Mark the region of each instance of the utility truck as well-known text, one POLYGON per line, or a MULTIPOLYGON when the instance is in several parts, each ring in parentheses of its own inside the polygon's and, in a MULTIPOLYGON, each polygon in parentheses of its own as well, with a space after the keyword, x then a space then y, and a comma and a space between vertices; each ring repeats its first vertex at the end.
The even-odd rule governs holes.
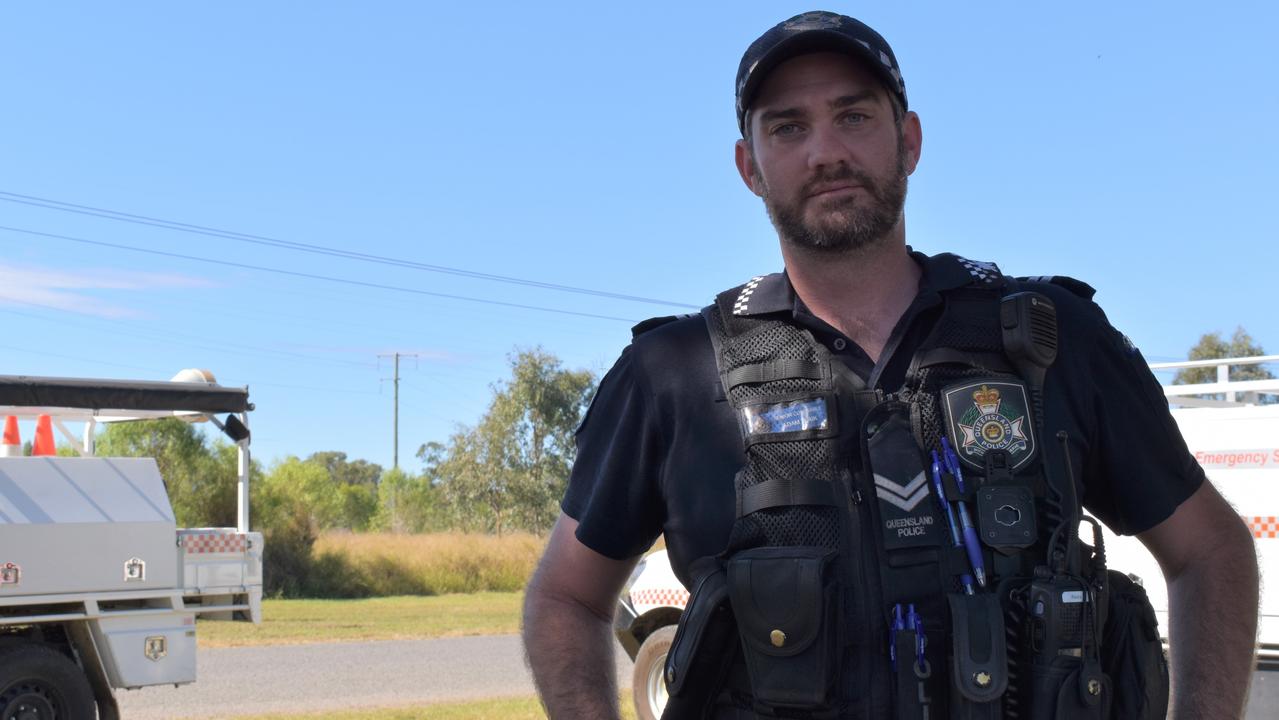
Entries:
MULTIPOLYGON (((1257 357, 1151 364, 1157 375, 1185 368, 1215 368, 1216 383, 1162 385, 1172 413, 1190 449, 1214 485, 1234 507, 1253 533, 1262 577, 1258 661, 1261 669, 1279 669, 1279 579, 1279 531, 1279 402, 1279 379, 1230 381, 1229 368, 1279 362, 1279 355, 1257 357)), ((642 558, 623 589, 615 617, 614 634, 635 663, 631 682, 637 715, 642 720, 659 718, 667 698, 663 673, 665 661, 679 617, 690 596, 670 568, 665 550, 657 550, 642 558)), ((1168 596, 1162 574, 1156 561, 1135 537, 1120 537, 1105 529, 1104 536, 1108 566, 1140 578, 1154 606, 1166 644, 1168 626, 1168 596)))
MULTIPOLYGON (((220 387, 207 372, 187 370, 168 382, 0 376, 0 416, 38 420, 39 431, 50 435, 55 427, 79 456, 0 457, 0 718, 28 720, 116 720, 120 713, 112 690, 194 682, 196 675, 196 618, 261 622, 262 534, 249 531, 249 402, 247 388, 220 387), (179 528, 155 459, 97 457, 94 435, 101 424, 173 417, 217 425, 238 447, 237 528, 179 528), (84 423, 78 438, 66 423, 84 423)), ((47 435, 37 438, 37 445, 53 443, 47 435)))

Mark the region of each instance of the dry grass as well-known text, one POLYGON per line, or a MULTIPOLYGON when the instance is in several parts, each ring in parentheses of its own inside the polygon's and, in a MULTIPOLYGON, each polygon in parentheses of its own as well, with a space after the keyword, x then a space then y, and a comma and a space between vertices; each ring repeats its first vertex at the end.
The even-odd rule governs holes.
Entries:
POLYGON ((544 538, 523 533, 501 536, 459 533, 405 534, 377 533, 335 533, 322 536, 316 544, 316 568, 321 575, 310 585, 331 588, 335 596, 441 595, 453 593, 514 592, 524 588, 545 545, 544 538))

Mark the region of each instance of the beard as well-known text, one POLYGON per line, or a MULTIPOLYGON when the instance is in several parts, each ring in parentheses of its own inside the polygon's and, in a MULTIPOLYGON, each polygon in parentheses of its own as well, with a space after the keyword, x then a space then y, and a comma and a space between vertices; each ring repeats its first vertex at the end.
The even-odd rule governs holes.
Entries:
POLYGON ((882 241, 897 224, 901 216, 907 191, 904 148, 899 137, 895 172, 886 178, 876 178, 866 172, 841 164, 834 169, 820 172, 805 183, 793 202, 779 197, 766 186, 758 167, 754 166, 754 175, 763 190, 762 197, 769 217, 782 240, 800 248, 831 254, 854 251, 873 246, 882 241), (859 184, 870 196, 869 202, 856 196, 843 196, 830 199, 809 198, 811 191, 818 186, 847 181, 859 184), (805 217, 805 209, 813 211, 815 216, 810 223, 805 217))

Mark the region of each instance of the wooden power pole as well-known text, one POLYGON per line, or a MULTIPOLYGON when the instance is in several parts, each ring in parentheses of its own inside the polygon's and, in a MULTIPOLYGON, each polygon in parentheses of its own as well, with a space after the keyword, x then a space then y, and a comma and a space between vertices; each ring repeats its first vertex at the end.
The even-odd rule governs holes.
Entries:
POLYGON ((408 357, 417 358, 418 354, 410 354, 395 352, 395 353, 384 355, 379 355, 378 358, 388 357, 393 359, 393 469, 398 469, 398 416, 400 375, 399 370, 399 362, 401 357, 408 357))

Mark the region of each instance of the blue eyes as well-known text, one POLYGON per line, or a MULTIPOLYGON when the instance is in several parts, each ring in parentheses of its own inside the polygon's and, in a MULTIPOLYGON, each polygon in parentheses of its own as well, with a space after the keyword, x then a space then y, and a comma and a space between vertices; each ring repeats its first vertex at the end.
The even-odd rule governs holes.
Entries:
MULTIPOLYGON (((803 125, 791 122, 793 123, 786 123, 776 126, 769 131, 769 134, 776 137, 788 137, 796 135, 800 133, 805 129, 803 125)), ((839 123, 848 126, 858 126, 864 124, 870 117, 860 112, 851 112, 837 118, 839 123)))

